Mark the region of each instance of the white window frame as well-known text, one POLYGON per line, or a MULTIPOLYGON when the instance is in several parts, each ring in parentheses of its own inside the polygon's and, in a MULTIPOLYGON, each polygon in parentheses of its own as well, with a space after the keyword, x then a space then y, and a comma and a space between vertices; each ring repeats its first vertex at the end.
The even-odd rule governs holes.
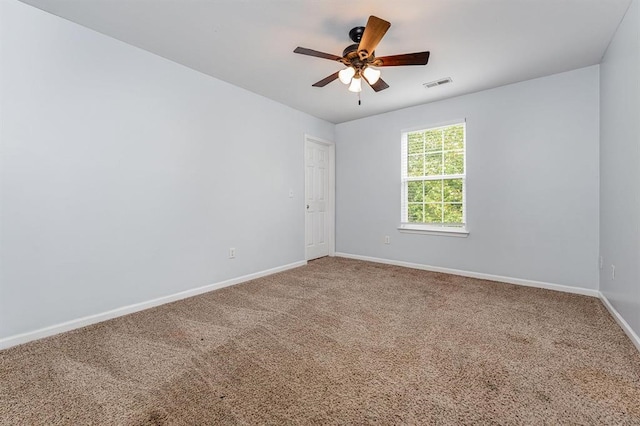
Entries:
POLYGON ((449 236, 464 237, 468 236, 466 204, 467 198, 466 183, 467 137, 466 120, 460 119, 438 124, 403 130, 401 136, 401 211, 400 224, 398 228, 399 232, 435 235, 444 235, 449 236), (426 177, 408 177, 408 166, 407 162, 408 148, 408 134, 416 132, 438 129, 456 125, 464 125, 464 174, 430 176, 426 177), (462 208, 463 222, 459 224, 416 223, 408 222, 408 203, 407 199, 408 181, 444 180, 442 179, 462 179, 463 193, 462 208))

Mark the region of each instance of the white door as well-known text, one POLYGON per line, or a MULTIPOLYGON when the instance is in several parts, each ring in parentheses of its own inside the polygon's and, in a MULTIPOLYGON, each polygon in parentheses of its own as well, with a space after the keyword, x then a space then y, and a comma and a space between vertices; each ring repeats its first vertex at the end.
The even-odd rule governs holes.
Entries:
POLYGON ((305 225, 306 259, 310 260, 329 255, 330 248, 333 217, 332 216, 332 194, 330 190, 330 176, 332 169, 331 146, 316 142, 307 138, 305 142, 305 204, 306 212, 305 225))

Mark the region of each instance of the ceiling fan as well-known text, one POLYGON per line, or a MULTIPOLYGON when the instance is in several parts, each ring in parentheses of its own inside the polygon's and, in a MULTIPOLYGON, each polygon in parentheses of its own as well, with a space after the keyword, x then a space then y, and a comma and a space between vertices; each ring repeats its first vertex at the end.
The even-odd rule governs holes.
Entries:
POLYGON ((298 46, 294 51, 295 53, 337 61, 343 64, 347 67, 311 85, 315 87, 323 87, 337 79, 345 84, 349 84, 349 91, 359 93, 362 89, 362 78, 377 92, 385 89, 390 86, 380 78, 381 72, 373 67, 417 65, 427 65, 430 51, 379 57, 375 57, 375 49, 391 25, 389 22, 375 16, 370 16, 365 27, 355 27, 349 32, 349 36, 354 43, 343 50, 342 57, 298 46))

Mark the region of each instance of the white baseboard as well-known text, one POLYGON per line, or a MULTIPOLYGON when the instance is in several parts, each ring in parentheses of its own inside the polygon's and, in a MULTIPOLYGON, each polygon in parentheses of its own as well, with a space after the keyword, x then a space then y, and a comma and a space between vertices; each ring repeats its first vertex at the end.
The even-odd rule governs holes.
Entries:
POLYGON ((280 272, 306 265, 307 261, 305 260, 258 272, 189 290, 134 304, 118 308, 101 313, 87 316, 36 330, 0 339, 0 350, 46 337, 83 327, 100 322, 172 302, 248 281, 280 272))
POLYGON ((606 297, 601 291, 599 296, 602 302, 614 319, 623 330, 630 339, 637 349, 640 351, 640 337, 636 334, 628 323, 624 319, 618 311, 617 311, 606 297))
POLYGON ((506 283, 552 290, 589 296, 594 297, 600 297, 600 292, 597 290, 562 285, 530 280, 488 274, 426 265, 401 261, 364 256, 338 252, 334 255, 341 257, 380 263, 417 269, 443 273, 506 283))

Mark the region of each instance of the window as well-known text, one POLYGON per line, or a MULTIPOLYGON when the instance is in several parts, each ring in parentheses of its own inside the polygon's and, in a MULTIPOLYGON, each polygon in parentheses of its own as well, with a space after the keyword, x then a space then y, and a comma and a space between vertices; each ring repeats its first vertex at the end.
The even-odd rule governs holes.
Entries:
POLYGON ((402 133, 402 198, 401 209, 402 213, 400 230, 424 232, 468 234, 465 228, 465 122, 456 124, 402 133))

